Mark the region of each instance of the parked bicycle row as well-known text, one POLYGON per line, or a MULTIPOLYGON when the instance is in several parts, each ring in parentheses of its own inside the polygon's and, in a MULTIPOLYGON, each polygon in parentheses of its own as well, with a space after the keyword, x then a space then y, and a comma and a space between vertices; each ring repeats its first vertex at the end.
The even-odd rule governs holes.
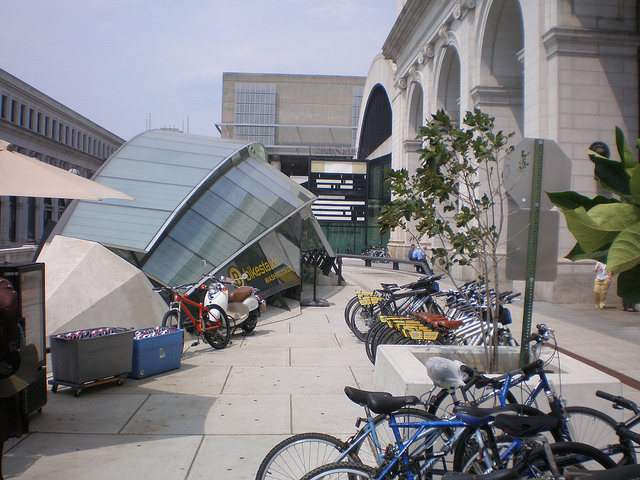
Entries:
POLYGON ((544 325, 539 325, 529 339, 535 361, 524 367, 499 376, 487 376, 459 362, 437 357, 426 362, 427 371, 436 386, 421 397, 411 396, 395 397, 385 392, 369 392, 345 386, 345 393, 350 400, 364 408, 365 418, 359 419, 356 425, 364 424, 350 438, 343 440, 321 433, 306 433, 292 436, 276 445, 263 460, 255 480, 280 479, 425 479, 436 475, 458 480, 473 478, 500 479, 543 478, 604 478, 629 479, 638 476, 637 453, 640 443, 640 436, 631 429, 640 423, 640 410, 636 404, 622 397, 598 391, 597 395, 612 402, 613 407, 629 409, 634 415, 624 423, 619 423, 605 413, 588 407, 566 405, 557 394, 547 376, 549 365, 558 356, 554 332, 544 325), (606 476, 590 476, 594 470, 609 470, 606 476), (548 346, 546 362, 540 358, 543 344, 548 346), (474 475, 473 477, 456 475, 451 472, 474 475))
POLYGON ((161 323, 162 327, 171 327, 182 328, 196 336, 196 345, 199 341, 201 336, 213 349, 222 349, 228 345, 232 334, 239 330, 245 333, 253 331, 256 327, 260 313, 266 309, 266 303, 259 294, 259 289, 243 285, 244 281, 248 278, 246 274, 239 278, 217 277, 210 274, 203 277, 201 282, 193 284, 186 284, 173 287, 163 287, 153 290, 163 295, 170 295, 169 311, 164 315, 161 323))
POLYGON ((517 345, 507 325, 511 324, 511 315, 505 305, 517 298, 519 293, 505 292, 499 295, 494 292, 485 292, 477 282, 468 282, 459 290, 440 291, 438 281, 443 277, 431 275, 402 286, 391 284, 381 284, 381 288, 371 292, 358 292, 347 304, 344 311, 345 321, 354 335, 365 343, 365 350, 369 359, 374 363, 378 346, 382 344, 429 344, 452 345, 479 345, 492 344, 496 337, 498 345, 517 345), (493 322, 487 321, 488 311, 497 305, 499 312, 496 331, 493 322))

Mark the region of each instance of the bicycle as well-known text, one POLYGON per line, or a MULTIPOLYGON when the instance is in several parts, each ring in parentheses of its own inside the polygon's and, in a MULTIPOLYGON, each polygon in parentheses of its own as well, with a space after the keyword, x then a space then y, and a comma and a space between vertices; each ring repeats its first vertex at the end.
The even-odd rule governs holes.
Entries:
POLYGON ((347 303, 344 314, 346 323, 359 340, 365 341, 371 328, 377 325, 377 318, 379 314, 396 315, 411 311, 416 311, 420 310, 435 313, 442 313, 441 309, 433 299, 433 294, 440 290, 437 282, 442 276, 429 276, 402 286, 391 284, 381 284, 382 288, 372 292, 357 292, 356 296, 347 303))
MULTIPOLYGON (((605 450, 611 443, 615 443, 617 422, 609 416, 593 408, 580 406, 566 406, 553 387, 547 376, 546 368, 556 356, 557 348, 554 332, 544 324, 539 324, 536 331, 526 341, 535 342, 532 348, 533 355, 539 357, 543 346, 553 341, 552 353, 545 363, 540 358, 523 367, 494 378, 488 377, 467 366, 460 367, 466 372, 467 378, 465 385, 459 388, 444 386, 438 391, 432 390, 424 402, 428 412, 439 417, 451 412, 452 407, 463 405, 478 406, 492 402, 504 406, 511 404, 522 404, 528 408, 528 413, 532 414, 537 411, 539 415, 545 415, 540 409, 537 400, 543 394, 549 404, 550 414, 560 420, 559 428, 552 433, 556 441, 564 440, 583 443, 605 450), (538 381, 534 386, 530 386, 527 381, 538 376, 538 381), (449 396, 451 403, 444 403, 449 396), (458 398, 457 391, 463 398, 458 398)), ((616 458, 621 452, 612 452, 611 456, 616 458)))
MULTIPOLYGON (((557 419, 545 416, 525 417, 504 414, 505 407, 496 409, 460 409, 453 418, 418 422, 396 423, 392 417, 388 424, 396 435, 396 442, 385 449, 384 462, 378 467, 343 462, 324 465, 303 476, 301 480, 312 480, 346 478, 357 478, 375 480, 399 478, 410 480, 422 479, 426 475, 447 473, 446 463, 440 471, 433 467, 454 449, 468 427, 474 428, 480 449, 474 457, 467 459, 467 466, 478 467, 482 461, 482 473, 512 467, 521 475, 525 475, 529 478, 538 478, 549 471, 557 477, 559 469, 570 466, 612 468, 616 465, 608 456, 591 446, 570 442, 551 444, 540 434, 557 426, 557 419), (486 443, 483 435, 491 430, 494 426, 508 432, 510 438, 498 444, 490 434, 486 443), (410 438, 403 438, 398 434, 399 429, 415 429, 410 438), (440 439, 443 443, 437 451, 434 446, 440 439)), ((377 393, 368 393, 368 403, 370 408, 379 414, 390 413, 397 405, 393 398, 377 393)))
MULTIPOLYGON (((291 436, 274 446, 262 460, 256 476, 256 480, 276 479, 281 480, 296 480, 317 467, 328 463, 348 461, 373 466, 380 465, 384 460, 385 449, 388 444, 395 442, 396 436, 389 426, 392 420, 396 424, 433 420, 437 418, 423 411, 409 406, 419 404, 420 400, 416 396, 395 397, 394 411, 374 416, 369 406, 370 395, 375 394, 388 398, 393 397, 387 392, 370 392, 347 386, 344 390, 348 398, 365 409, 366 418, 358 418, 356 422, 357 432, 345 441, 326 434, 314 432, 304 433, 291 436), (364 421, 364 427, 359 427, 364 421)), ((407 438, 411 430, 396 427, 401 438, 407 438)))
POLYGON ((202 303, 191 300, 187 296, 199 289, 205 291, 206 287, 202 284, 186 284, 174 287, 162 287, 153 290, 158 293, 171 295, 170 309, 163 317, 161 326, 168 327, 185 328, 195 334, 198 339, 194 345, 199 344, 199 337, 202 336, 209 345, 215 349, 223 349, 229 344, 231 334, 230 325, 226 312, 217 305, 211 305, 221 314, 213 315, 210 308, 205 307, 202 303), (187 307, 197 310, 197 318, 187 307), (186 289, 185 295, 179 293, 181 289, 186 289))

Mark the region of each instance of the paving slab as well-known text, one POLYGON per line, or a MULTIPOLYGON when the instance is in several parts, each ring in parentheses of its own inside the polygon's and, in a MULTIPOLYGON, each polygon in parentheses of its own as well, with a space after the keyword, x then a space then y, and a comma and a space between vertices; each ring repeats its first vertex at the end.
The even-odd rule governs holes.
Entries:
POLYGON ((116 395, 99 393, 96 386, 91 392, 88 391, 76 398, 71 390, 60 389, 57 394, 49 394, 47 403, 41 414, 34 415, 30 423, 30 429, 37 432, 111 434, 119 433, 139 408, 149 399, 150 395, 146 394, 116 395))
POLYGON ((19 447, 5 454, 3 465, 4 478, 62 480, 92 478, 103 480, 122 480, 126 478, 135 478, 161 480, 186 479, 191 465, 202 440, 202 436, 107 435, 34 433, 20 443, 19 447))
POLYGON ((189 471, 188 480, 197 479, 233 480, 245 479, 253 480, 263 457, 270 451, 272 447, 289 435, 205 435, 196 457, 189 471))
POLYGON ((340 394, 345 386, 354 380, 347 366, 335 367, 313 366, 311 367, 236 367, 232 369, 223 391, 224 394, 267 395, 290 394, 297 394, 317 395, 331 393, 340 394))
POLYGON ((357 418, 364 416, 363 408, 349 400, 344 393, 340 395, 318 395, 308 396, 292 395, 292 406, 293 432, 297 433, 310 432, 322 432, 345 439, 352 435, 356 432, 355 422, 357 418))

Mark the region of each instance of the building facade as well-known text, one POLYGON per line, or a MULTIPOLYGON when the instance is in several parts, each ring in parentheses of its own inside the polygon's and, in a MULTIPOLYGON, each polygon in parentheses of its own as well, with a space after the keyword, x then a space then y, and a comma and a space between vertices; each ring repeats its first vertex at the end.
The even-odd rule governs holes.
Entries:
MULTIPOLYGON (((75 172, 83 177, 91 178, 100 165, 125 141, 5 71, 0 69, 0 138, 17 147, 15 151, 55 166, 75 172)), ((64 199, 48 198, 0 197, 0 247, 16 247, 39 242, 48 220, 58 221, 68 202, 64 199)))
POLYGON ((350 251, 359 253, 367 244, 386 243, 386 239, 381 239, 374 224, 383 194, 381 178, 384 168, 390 164, 381 162, 369 163, 356 152, 356 135, 360 113, 365 77, 231 73, 224 73, 222 121, 218 128, 223 138, 262 143, 266 148, 269 162, 288 176, 307 188, 319 198, 313 205, 313 211, 333 249, 340 252, 350 251))
MULTIPOLYGON (((607 143, 616 159, 614 129, 619 125, 632 145, 639 135, 638 68, 638 2, 633 0, 461 0, 444 2, 437 0, 400 0, 397 19, 378 57, 373 60, 365 86, 358 138, 360 152, 364 143, 383 150, 380 155, 391 154, 393 168, 415 169, 418 163, 416 134, 424 119, 442 108, 458 122, 467 111, 477 108, 495 117, 498 128, 506 132, 515 132, 514 145, 524 138, 548 139, 555 141, 570 160, 571 178, 569 189, 593 196, 599 192, 585 149, 597 141, 607 143), (389 122, 390 130, 371 133, 372 126, 389 122)), ((552 282, 537 282, 537 298, 558 302, 589 298, 592 287, 592 264, 573 263, 563 258, 576 243, 561 220, 559 234, 557 279, 552 282)), ((402 256, 411 241, 404 232, 394 231, 390 243, 393 256, 402 256)))

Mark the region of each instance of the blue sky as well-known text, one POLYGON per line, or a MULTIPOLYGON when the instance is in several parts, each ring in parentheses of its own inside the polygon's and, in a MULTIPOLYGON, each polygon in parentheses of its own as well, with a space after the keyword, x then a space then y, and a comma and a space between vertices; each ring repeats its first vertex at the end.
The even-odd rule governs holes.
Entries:
POLYGON ((396 18, 396 0, 126 0, 0 0, 4 23, 0 33, 0 67, 72 109, 127 140, 145 130, 150 116, 152 128, 171 127, 186 129, 188 116, 189 133, 218 136, 215 124, 221 120, 222 72, 274 73, 366 76, 372 60, 379 52, 396 18))

